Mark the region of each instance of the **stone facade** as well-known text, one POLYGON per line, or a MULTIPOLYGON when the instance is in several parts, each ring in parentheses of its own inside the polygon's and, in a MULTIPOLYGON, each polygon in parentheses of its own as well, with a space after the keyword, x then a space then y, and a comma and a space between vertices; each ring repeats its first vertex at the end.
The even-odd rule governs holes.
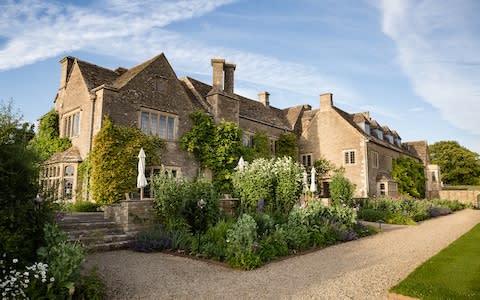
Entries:
MULTIPOLYGON (((315 160, 324 158, 345 169, 345 174, 356 186, 356 198, 383 194, 393 196, 397 195, 396 183, 390 177, 393 159, 400 156, 408 156, 427 163, 428 152, 422 152, 422 145, 402 145, 399 135, 385 126, 381 126, 366 113, 349 114, 335 107, 332 94, 327 93, 320 96, 320 108, 315 110, 307 104, 283 109, 272 107, 269 92, 261 92, 257 101, 234 93, 234 73, 237 66, 219 58, 212 59, 212 85, 207 84, 189 77, 179 79, 164 55, 159 55, 130 69, 119 68, 111 70, 71 57, 64 58, 61 62, 61 75, 60 86, 55 101, 55 108, 59 114, 61 135, 69 137, 78 154, 77 164, 86 158, 92 148, 95 135, 101 129, 103 117, 109 117, 115 124, 138 127, 147 134, 157 135, 166 141, 166 148, 162 156, 162 166, 148 166, 147 177, 161 170, 167 170, 173 176, 183 176, 191 178, 198 174, 198 165, 191 156, 179 148, 179 137, 191 127, 189 112, 200 109, 210 114, 218 122, 225 120, 238 124, 244 132, 244 144, 249 145, 249 137, 260 131, 267 133, 271 143, 271 150, 275 151, 275 141, 284 133, 294 133, 299 140, 298 160, 309 168, 315 160)), ((328 189, 328 178, 325 178, 325 189, 328 189)))

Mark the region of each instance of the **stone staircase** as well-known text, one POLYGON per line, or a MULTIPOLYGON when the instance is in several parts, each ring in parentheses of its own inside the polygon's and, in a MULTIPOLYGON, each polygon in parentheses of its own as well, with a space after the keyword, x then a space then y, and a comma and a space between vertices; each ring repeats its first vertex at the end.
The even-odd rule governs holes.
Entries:
POLYGON ((105 219, 104 218, 104 212, 77 212, 73 213, 68 213, 64 216, 63 220, 59 222, 60 227, 64 230, 67 235, 69 241, 79 241, 90 251, 105 251, 128 248, 128 244, 132 239, 132 235, 127 235, 120 226, 115 223, 105 219))

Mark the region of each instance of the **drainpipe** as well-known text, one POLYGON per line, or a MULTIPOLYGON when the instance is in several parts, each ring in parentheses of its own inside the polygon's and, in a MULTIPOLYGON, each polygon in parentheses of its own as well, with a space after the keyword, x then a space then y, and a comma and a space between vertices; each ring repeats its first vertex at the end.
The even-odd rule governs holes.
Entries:
POLYGON ((369 140, 365 138, 364 143, 364 157, 365 165, 364 163, 365 181, 365 186, 364 188, 366 195, 367 198, 369 194, 369 169, 368 164, 369 166, 368 155, 368 144, 369 140))

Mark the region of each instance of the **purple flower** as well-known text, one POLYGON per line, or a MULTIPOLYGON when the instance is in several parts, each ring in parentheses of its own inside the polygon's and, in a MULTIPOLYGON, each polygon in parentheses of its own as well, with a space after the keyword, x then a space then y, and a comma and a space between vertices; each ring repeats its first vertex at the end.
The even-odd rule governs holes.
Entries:
POLYGON ((57 212, 56 214, 55 212, 54 219, 56 222, 62 221, 64 217, 63 218, 63 214, 57 212))

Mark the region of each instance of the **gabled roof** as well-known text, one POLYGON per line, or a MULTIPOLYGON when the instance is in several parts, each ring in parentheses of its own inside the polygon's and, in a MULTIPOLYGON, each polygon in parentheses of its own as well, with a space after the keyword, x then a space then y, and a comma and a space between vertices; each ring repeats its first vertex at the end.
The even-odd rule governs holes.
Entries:
POLYGON ((82 160, 80 153, 77 147, 73 146, 65 150, 65 151, 53 154, 49 159, 44 162, 44 164, 63 163, 74 163, 81 162, 82 160))
POLYGON ((291 129, 292 127, 292 130, 299 119, 301 113, 305 108, 307 111, 312 109, 310 106, 306 107, 306 105, 300 105, 298 106, 291 107, 284 109, 283 109, 286 119, 289 123, 291 129))
MULTIPOLYGON (((264 106, 261 102, 244 97, 237 94, 234 94, 239 101, 240 110, 239 114, 241 118, 249 119, 282 129, 292 130, 291 124, 287 119, 285 111, 272 106, 264 106)), ((187 87, 195 89, 190 94, 194 96, 198 101, 202 101, 208 104, 207 97, 208 93, 212 90, 212 86, 187 76, 184 80, 188 81, 187 87), (197 99, 199 95, 202 99, 197 99)))
POLYGON ((129 69, 125 72, 112 83, 112 86, 115 88, 120 89, 125 86, 128 82, 134 78, 147 67, 153 62, 164 55, 165 54, 161 53, 153 58, 138 65, 129 69))

